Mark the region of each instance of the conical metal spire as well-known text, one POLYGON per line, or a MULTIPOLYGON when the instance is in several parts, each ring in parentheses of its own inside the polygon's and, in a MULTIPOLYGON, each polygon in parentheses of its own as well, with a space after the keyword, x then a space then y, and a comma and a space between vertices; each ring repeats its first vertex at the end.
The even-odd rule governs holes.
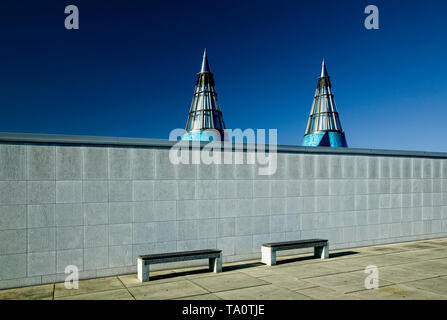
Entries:
POLYGON ((325 61, 323 59, 321 74, 319 78, 306 130, 303 141, 303 146, 317 146, 340 147, 347 147, 347 144, 344 132, 341 125, 335 103, 334 96, 332 92, 330 78, 328 74, 325 61))
POLYGON ((326 67, 325 61, 323 58, 322 67, 320 78, 321 77, 327 77, 328 75, 326 67))
POLYGON ((202 64, 201 71, 202 72, 210 72, 210 69, 207 56, 206 49, 204 51, 202 64))
POLYGON ((201 70, 197 75, 197 79, 186 127, 186 133, 183 137, 184 140, 199 140, 203 141, 218 140, 224 140, 224 136, 225 124, 223 120, 222 113, 218 105, 217 94, 215 90, 215 85, 213 73, 211 73, 208 61, 207 54, 205 49, 202 62, 201 70))

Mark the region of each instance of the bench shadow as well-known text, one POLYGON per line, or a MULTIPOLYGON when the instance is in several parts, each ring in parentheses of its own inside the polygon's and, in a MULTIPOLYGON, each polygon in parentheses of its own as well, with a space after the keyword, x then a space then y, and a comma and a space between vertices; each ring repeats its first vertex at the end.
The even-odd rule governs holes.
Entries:
MULTIPOLYGON (((284 256, 278 258, 282 258, 282 259, 278 261, 278 259, 276 264, 278 265, 295 262, 310 260, 319 259, 315 257, 311 254, 308 256, 299 257, 293 258, 288 258, 284 256)), ((332 258, 340 257, 345 256, 356 254, 358 254, 358 252, 352 251, 343 251, 345 252, 330 253, 329 255, 329 259, 332 258)))
MULTIPOLYGON (((180 271, 172 273, 160 275, 152 276, 149 278, 152 280, 165 279, 169 278, 185 276, 192 275, 203 274, 207 273, 211 273, 213 272, 209 270, 207 266, 202 266, 204 267, 200 269, 190 270, 180 271)), ((252 262, 254 263, 238 264, 239 265, 224 266, 222 267, 222 271, 223 273, 227 271, 238 270, 254 267, 263 266, 264 264, 260 262, 252 262)))
POLYGON ((251 262, 253 263, 240 264, 228 266, 225 266, 222 268, 224 273, 226 271, 239 270, 249 268, 257 267, 266 265, 260 262, 251 262))
POLYGON ((154 276, 150 275, 150 281, 166 279, 173 278, 181 276, 179 273, 174 272, 174 273, 165 274, 159 275, 154 276))

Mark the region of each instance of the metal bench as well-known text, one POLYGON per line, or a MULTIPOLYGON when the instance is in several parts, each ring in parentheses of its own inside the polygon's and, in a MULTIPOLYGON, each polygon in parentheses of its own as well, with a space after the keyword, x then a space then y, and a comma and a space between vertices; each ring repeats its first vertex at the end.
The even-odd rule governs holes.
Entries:
POLYGON ((222 271, 222 257, 221 250, 208 249, 204 250, 164 253, 160 254, 142 255, 138 257, 137 267, 138 279, 142 282, 149 281, 149 265, 152 264, 173 262, 180 261, 192 260, 201 259, 209 259, 209 267, 211 271, 217 273, 222 271))
POLYGON ((262 262, 270 266, 276 264, 276 251, 296 249, 311 247, 314 247, 314 256, 323 259, 329 258, 329 244, 328 240, 320 239, 310 239, 308 240, 291 241, 283 242, 269 243, 263 244, 261 248, 262 254, 262 262))

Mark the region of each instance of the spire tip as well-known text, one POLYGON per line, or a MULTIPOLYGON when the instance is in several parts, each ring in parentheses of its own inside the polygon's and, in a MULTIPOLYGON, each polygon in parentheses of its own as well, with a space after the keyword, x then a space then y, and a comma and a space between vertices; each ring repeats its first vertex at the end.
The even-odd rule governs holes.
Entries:
POLYGON ((328 75, 326 67, 325 59, 323 59, 322 64, 322 68, 320 77, 327 77, 328 75))
POLYGON ((200 73, 201 72, 210 72, 210 69, 207 57, 206 47, 204 50, 202 65, 200 73))

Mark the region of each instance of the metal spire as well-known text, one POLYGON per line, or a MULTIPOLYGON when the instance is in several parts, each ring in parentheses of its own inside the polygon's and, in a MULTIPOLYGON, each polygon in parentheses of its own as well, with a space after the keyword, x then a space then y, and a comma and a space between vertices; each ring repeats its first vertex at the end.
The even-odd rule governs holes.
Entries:
POLYGON ((225 126, 220 108, 218 104, 213 73, 211 73, 208 61, 207 54, 205 49, 202 62, 201 70, 197 75, 196 85, 191 105, 186 127, 186 132, 182 139, 185 140, 199 140, 203 141, 218 140, 224 140, 225 138, 224 134, 225 126))
POLYGON ((321 77, 327 77, 328 75, 326 67, 325 61, 323 58, 322 67, 320 78, 321 77))
POLYGON ((207 56, 206 49, 205 47, 203 57, 201 71, 199 72, 210 72, 210 69, 207 56))
POLYGON ((339 115, 336 108, 334 97, 331 86, 330 78, 327 71, 325 62, 323 59, 321 73, 318 79, 317 87, 314 98, 307 126, 303 141, 303 146, 317 146, 340 147, 347 147, 346 138, 339 119, 339 115))

